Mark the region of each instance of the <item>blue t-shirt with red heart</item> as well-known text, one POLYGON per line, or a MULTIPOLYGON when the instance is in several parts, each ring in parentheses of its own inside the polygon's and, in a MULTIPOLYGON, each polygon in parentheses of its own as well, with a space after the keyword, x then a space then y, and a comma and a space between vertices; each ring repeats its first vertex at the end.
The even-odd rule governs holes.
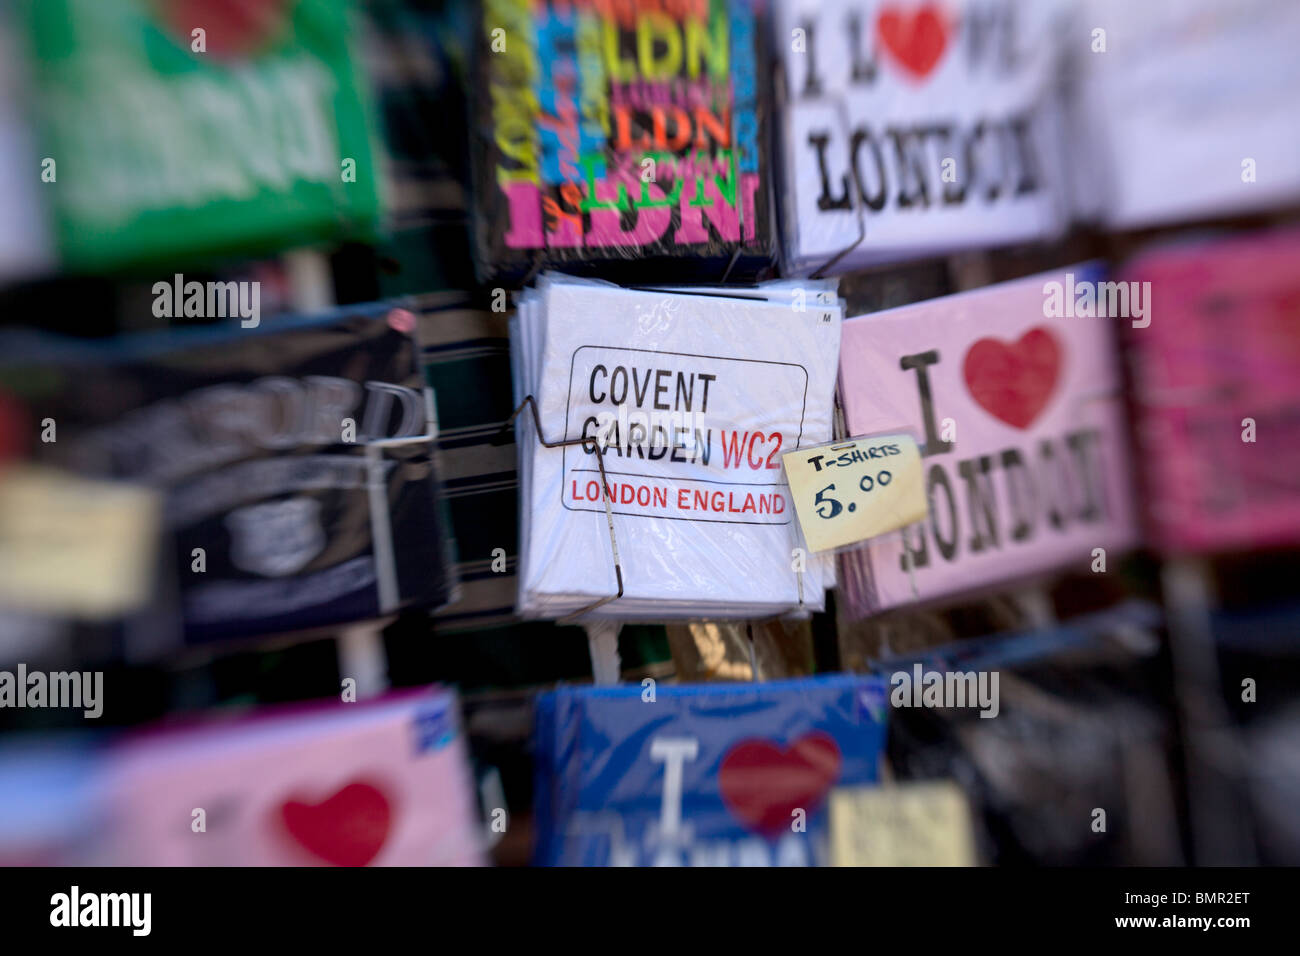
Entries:
POLYGON ((825 865, 829 854, 828 800, 832 788, 876 783, 878 762, 885 740, 886 688, 882 679, 838 675, 767 683, 655 686, 649 683, 609 688, 562 688, 538 699, 536 728, 537 780, 535 807, 538 830, 534 862, 549 865, 825 865))

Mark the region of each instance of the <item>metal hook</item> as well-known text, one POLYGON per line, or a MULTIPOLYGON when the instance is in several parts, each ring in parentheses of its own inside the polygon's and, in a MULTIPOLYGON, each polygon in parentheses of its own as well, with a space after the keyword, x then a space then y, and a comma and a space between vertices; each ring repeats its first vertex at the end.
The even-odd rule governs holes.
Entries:
POLYGON ((865 238, 865 224, 859 218, 859 234, 857 239, 847 247, 835 255, 810 275, 809 279, 822 279, 826 271, 831 268, 856 248, 865 238))
POLYGON ((589 444, 595 451, 601 481, 602 499, 604 503, 618 588, 617 593, 600 599, 558 620, 559 624, 571 623, 580 617, 624 595, 624 581, 614 529, 608 484, 603 459, 603 448, 594 437, 583 437, 554 441, 547 441, 543 434, 538 407, 532 394, 526 396, 503 425, 493 444, 503 444, 503 436, 513 429, 514 422, 526 407, 530 408, 539 443, 545 448, 554 448, 581 445, 586 452, 589 444))

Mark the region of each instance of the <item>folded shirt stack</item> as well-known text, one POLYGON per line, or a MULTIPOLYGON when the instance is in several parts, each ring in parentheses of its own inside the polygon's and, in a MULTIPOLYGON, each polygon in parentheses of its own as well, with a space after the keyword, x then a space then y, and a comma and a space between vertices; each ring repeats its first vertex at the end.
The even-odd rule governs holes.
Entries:
POLYGON ((831 562, 806 554, 781 464, 782 453, 832 439, 833 400, 843 308, 832 283, 786 282, 742 288, 632 289, 548 274, 522 296, 511 326, 515 401, 534 396, 546 442, 591 438, 602 443, 608 502, 602 494, 600 466, 594 444, 544 447, 529 413, 518 419, 521 505, 519 613, 531 617, 567 617, 619 592, 616 564, 622 567, 623 595, 588 611, 592 618, 652 620, 710 617, 758 617, 823 609, 825 589, 833 584, 831 562))
POLYGON ((483 3, 470 86, 473 253, 479 277, 490 284, 517 280, 544 267, 622 279, 656 276, 666 268, 681 278, 755 278, 772 273, 777 245, 769 139, 768 55, 760 6, 745 0, 725 0, 643 4, 561 0, 483 3))
POLYGON ((838 274, 864 266, 946 254, 959 250, 1051 238, 1065 227, 1068 200, 1063 144, 1067 141, 1060 76, 1068 38, 1088 31, 1070 26, 1067 6, 1055 0, 1012 0, 993 4, 962 0, 946 4, 898 5, 877 0, 778 0, 773 7, 783 69, 779 73, 782 222, 787 274, 838 274))

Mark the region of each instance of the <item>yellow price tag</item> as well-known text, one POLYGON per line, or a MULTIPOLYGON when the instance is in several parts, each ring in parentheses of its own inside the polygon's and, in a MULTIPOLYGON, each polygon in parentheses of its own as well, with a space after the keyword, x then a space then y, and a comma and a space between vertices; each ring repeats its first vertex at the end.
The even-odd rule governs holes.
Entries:
POLYGON ((93 619, 109 618, 133 611, 146 603, 152 588, 161 502, 156 491, 136 486, 85 479, 52 469, 20 464, 0 471, 0 605, 41 613, 65 614, 93 619))
POLYGON ((782 458, 799 521, 811 552, 832 550, 859 542, 922 520, 928 512, 919 447, 911 435, 892 435, 848 440, 789 452, 782 458))
POLYGON ((843 788, 832 791, 829 808, 832 846, 832 864, 838 866, 975 866, 974 844, 969 805, 964 792, 951 780, 868 787, 843 788))

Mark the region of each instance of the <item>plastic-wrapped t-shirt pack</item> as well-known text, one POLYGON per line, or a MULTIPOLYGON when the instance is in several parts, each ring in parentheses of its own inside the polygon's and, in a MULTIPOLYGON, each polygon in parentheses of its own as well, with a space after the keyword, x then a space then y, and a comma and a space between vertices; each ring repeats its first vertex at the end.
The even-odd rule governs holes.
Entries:
MULTIPOLYGON (((201 329, 93 343, 14 335, 0 374, 20 422, 55 421, 54 441, 35 443, 32 455, 39 464, 103 483, 151 490, 159 495, 160 564, 159 582, 175 586, 174 604, 148 612, 181 626, 186 644, 204 643, 355 622, 414 606, 435 607, 445 603, 452 590, 426 395, 419 377, 417 345, 404 323, 409 314, 379 302, 322 316, 283 318, 256 329, 201 329)), ((155 620, 140 654, 163 652, 162 625, 155 620)))
POLYGON ((653 705, 643 701, 641 688, 565 688, 538 698, 536 729, 538 838, 534 861, 542 865, 803 866, 828 864, 831 821, 827 806, 835 789, 876 783, 885 739, 886 687, 879 678, 833 675, 768 683, 664 688, 653 705))
POLYGON ((896 5, 870 0, 787 0, 774 6, 784 72, 784 99, 780 113, 783 242, 787 269, 797 275, 942 254, 961 249, 1048 238, 1064 229, 1067 210, 1062 103, 1058 73, 1071 30, 1058 0, 1022 0, 993 4, 969 0, 946 4, 896 5))
POLYGON ((831 284, 770 284, 739 292, 701 287, 688 292, 626 289, 602 283, 547 276, 523 297, 513 324, 516 400, 534 397, 543 434, 538 436, 529 415, 522 415, 520 440, 521 542, 519 610, 527 616, 565 616, 623 592, 591 613, 620 620, 690 616, 752 617, 823 608, 830 560, 798 560, 802 541, 781 464, 781 453, 830 440, 842 310, 831 284))
MULTIPOLYGON (((0 0, 0 862, 24 864, 296 865, 669 865, 1214 865, 1299 861, 1300 504, 1300 3, 1272 0, 0 0)), ((1017 925, 1035 899, 996 888, 1017 925)), ((1087 919, 1119 918, 1119 892, 1087 919)))
POLYGON ((471 144, 475 182, 474 249, 481 279, 511 280, 550 265, 615 277, 677 274, 703 280, 757 275, 770 269, 775 259, 775 234, 767 127, 766 63, 759 18, 749 0, 694 0, 668 4, 492 0, 483 5, 474 88, 477 122, 471 144))

